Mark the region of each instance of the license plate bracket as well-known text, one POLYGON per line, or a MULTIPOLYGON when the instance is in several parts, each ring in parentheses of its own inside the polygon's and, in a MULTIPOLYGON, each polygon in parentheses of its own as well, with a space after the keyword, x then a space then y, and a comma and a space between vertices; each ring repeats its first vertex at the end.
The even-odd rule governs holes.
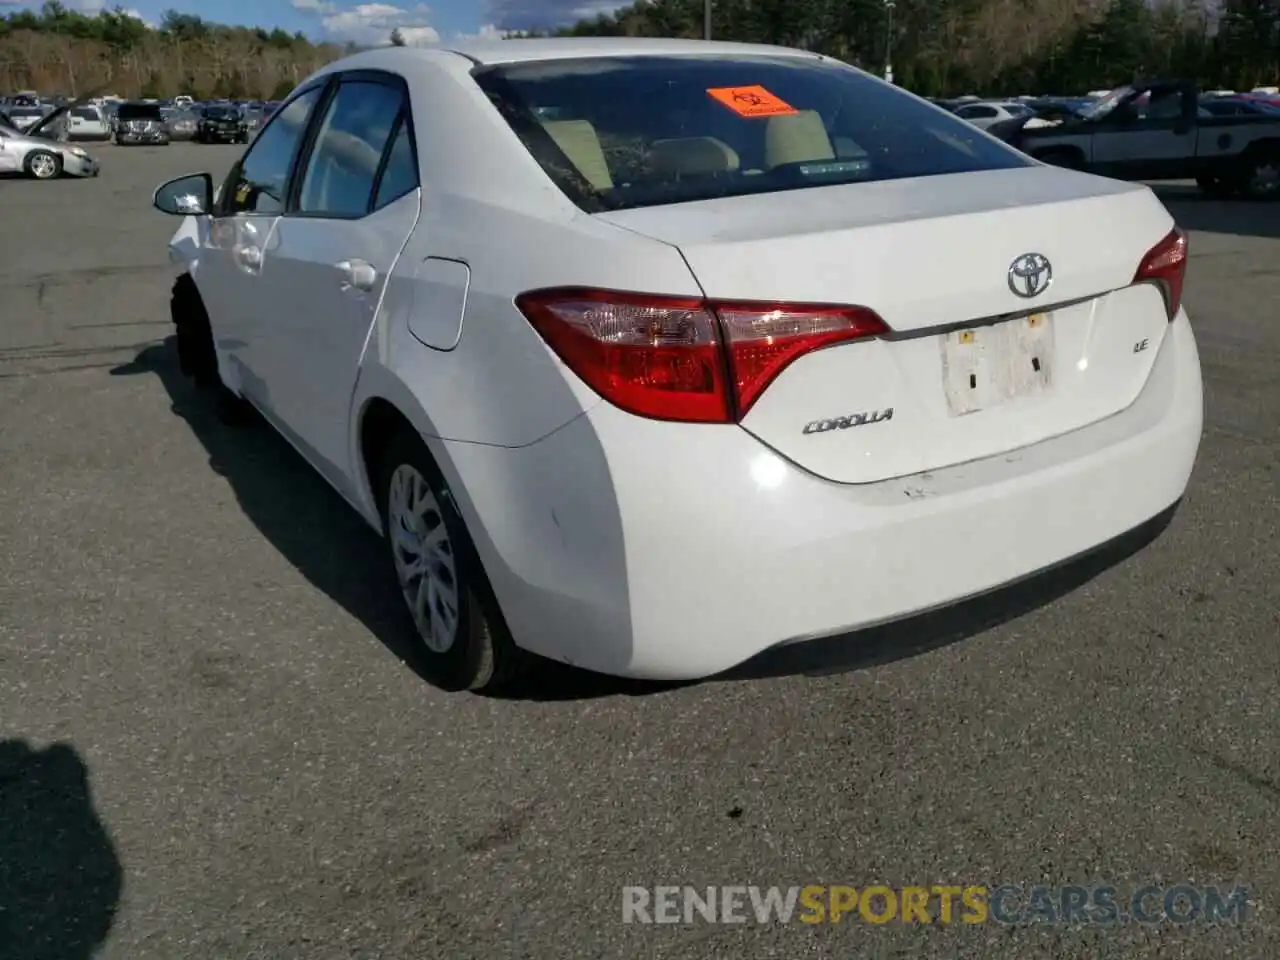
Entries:
POLYGON ((1052 313, 1038 313, 986 326, 948 332, 940 338, 944 390, 950 416, 957 417, 1046 393, 1052 388, 1054 361, 1054 318, 1052 313))

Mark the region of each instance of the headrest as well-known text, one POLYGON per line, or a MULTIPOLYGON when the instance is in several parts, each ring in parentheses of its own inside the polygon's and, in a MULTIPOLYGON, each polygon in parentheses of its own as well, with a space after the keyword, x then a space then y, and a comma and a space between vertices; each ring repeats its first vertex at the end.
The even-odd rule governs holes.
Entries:
POLYGON ((543 123, 544 128, 560 149, 569 159, 587 182, 597 190, 607 190, 614 187, 606 158, 592 123, 584 120, 567 120, 562 121, 547 121, 543 123))
POLYGON ((771 168, 785 164, 800 162, 834 160, 835 154, 820 114, 816 111, 802 111, 795 114, 772 117, 768 119, 765 133, 765 165, 771 168))
POLYGON ((677 177, 698 176, 735 171, 741 166, 737 152, 720 140, 710 137, 690 137, 659 140, 652 142, 649 161, 658 174, 677 177))

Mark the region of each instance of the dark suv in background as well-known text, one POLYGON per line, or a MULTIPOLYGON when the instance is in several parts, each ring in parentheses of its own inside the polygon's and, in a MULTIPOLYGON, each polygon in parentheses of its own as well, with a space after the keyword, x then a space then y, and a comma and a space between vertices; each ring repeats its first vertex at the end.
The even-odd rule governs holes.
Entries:
POLYGON ((243 115, 237 107, 229 105, 212 105, 204 108, 196 130, 195 139, 201 143, 248 143, 248 126, 243 115))
POLYGON ((159 105, 142 103, 125 103, 120 105, 117 112, 116 141, 119 145, 154 144, 167 145, 170 141, 168 129, 159 105))

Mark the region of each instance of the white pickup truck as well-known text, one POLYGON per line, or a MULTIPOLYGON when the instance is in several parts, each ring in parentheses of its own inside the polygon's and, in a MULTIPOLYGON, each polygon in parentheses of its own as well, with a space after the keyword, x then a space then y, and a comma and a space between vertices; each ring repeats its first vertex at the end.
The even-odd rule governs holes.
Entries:
POLYGON ((1193 83, 1174 81, 1131 85, 1118 88, 1075 115, 1013 120, 997 124, 988 131, 1028 154, 1045 162, 1126 180, 1195 179, 1204 191, 1219 196, 1242 195, 1258 199, 1280 198, 1280 117, 1253 115, 1212 116, 1199 108, 1199 92, 1193 83))

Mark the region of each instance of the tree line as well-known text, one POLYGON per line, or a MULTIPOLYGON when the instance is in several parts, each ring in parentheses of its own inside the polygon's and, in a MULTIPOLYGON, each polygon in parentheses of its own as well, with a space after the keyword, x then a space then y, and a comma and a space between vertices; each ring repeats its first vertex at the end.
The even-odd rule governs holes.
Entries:
MULTIPOLYGON (((1156 76, 1195 79, 1207 87, 1237 89, 1280 84, 1280 0, 885 0, 713 0, 712 39, 774 43, 822 52, 880 74, 891 61, 895 82, 925 96, 1075 94, 1156 76)), ((639 0, 629 7, 554 32, 558 35, 701 37, 704 29, 704 0, 639 0)))
MULTIPOLYGON (((820 51, 879 73, 891 61, 896 82, 922 95, 1078 93, 1153 76, 1187 77, 1207 86, 1240 89, 1280 83, 1280 0, 713 0, 712 31, 715 39, 774 43, 820 51)), ((90 16, 51 0, 38 11, 19 11, 0 18, 0 90, 34 89, 75 95, 105 85, 120 96, 281 97, 312 71, 355 48, 311 41, 301 33, 214 24, 192 15, 168 11, 155 29, 117 9, 90 16)), ((703 31, 704 0, 637 0, 631 6, 554 31, 557 36, 700 37, 703 31)), ((404 44, 403 36, 392 35, 388 42, 404 44)))
POLYGON ((168 11, 155 29, 117 8, 90 15, 65 7, 62 3, 50 0, 38 11, 19 11, 0 17, 0 93, 31 89, 48 94, 82 95, 93 89, 126 97, 166 97, 184 93, 199 98, 252 98, 273 99, 285 96, 307 75, 353 48, 311 42, 304 34, 210 23, 197 16, 168 11))

